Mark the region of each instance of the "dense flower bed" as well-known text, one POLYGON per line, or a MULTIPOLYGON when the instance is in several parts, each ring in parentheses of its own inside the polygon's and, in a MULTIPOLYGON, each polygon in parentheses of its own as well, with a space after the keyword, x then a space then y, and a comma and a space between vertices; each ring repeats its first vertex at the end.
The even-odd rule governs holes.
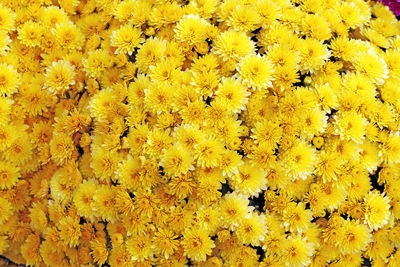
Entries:
POLYGON ((379 2, 359 0, 196 0, 190 1, 168 0, 48 0, 22 1, 2 0, 0 8, 0 254, 18 263, 34 266, 307 266, 360 266, 366 258, 375 266, 398 266, 400 259, 400 123, 400 24, 390 9, 379 2))

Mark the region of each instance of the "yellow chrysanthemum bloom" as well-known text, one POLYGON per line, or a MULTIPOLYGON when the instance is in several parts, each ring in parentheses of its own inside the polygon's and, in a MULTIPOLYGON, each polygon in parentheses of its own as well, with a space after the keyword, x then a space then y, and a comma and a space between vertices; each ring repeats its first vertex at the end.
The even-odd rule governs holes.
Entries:
POLYGON ((336 244, 342 253, 357 253, 363 251, 371 240, 371 236, 370 231, 367 226, 363 224, 359 224, 358 222, 350 220, 346 220, 339 228, 339 236, 337 244, 336 244))
POLYGON ((273 78, 274 70, 272 63, 264 57, 257 55, 250 55, 243 58, 239 63, 237 69, 244 82, 247 86, 251 87, 255 90, 267 89, 268 87, 272 86, 272 82, 273 78))
POLYGON ((50 142, 50 152, 53 160, 57 165, 61 165, 65 163, 72 155, 72 153, 75 148, 72 140, 70 136, 64 133, 60 133, 58 134, 53 136, 50 142))
POLYGON ((14 93, 17 92, 17 87, 19 84, 19 76, 17 70, 16 71, 12 65, 8 65, 3 63, 4 64, 0 64, 0 95, 2 96, 6 96, 4 95, 10 96, 14 93))
POLYGON ((107 261, 108 255, 108 251, 106 245, 107 245, 107 241, 105 239, 101 238, 97 238, 91 241, 90 242, 90 246, 91 250, 90 254, 91 254, 94 261, 95 262, 99 264, 103 264, 107 261))
POLYGON ((387 68, 387 65, 383 58, 379 57, 377 53, 371 48, 368 52, 360 52, 355 55, 354 59, 354 63, 357 73, 364 75, 368 78, 373 82, 379 85, 383 84, 385 79, 387 79, 389 72, 387 68))
POLYGON ((79 220, 76 218, 69 217, 65 217, 61 219, 59 223, 60 237, 68 246, 72 247, 76 247, 79 243, 79 239, 81 235, 79 220))
POLYGON ((141 236, 137 236, 129 238, 126 242, 127 251, 128 251, 131 256, 133 260, 140 261, 147 259, 153 255, 154 251, 153 245, 152 245, 150 237, 147 235, 143 235, 141 236))
POLYGON ((0 7, 0 31, 4 31, 7 32, 13 29, 14 28, 15 18, 16 16, 14 12, 9 8, 8 7, 1 4, 0 7))
POLYGON ((0 197, 0 223, 2 224, 8 220, 12 214, 13 212, 12 207, 8 200, 2 197, 0 197))
POLYGON ((11 98, 5 97, 0 97, 0 125, 4 125, 6 124, 10 121, 10 117, 12 106, 14 103, 14 102, 11 98))
POLYGON ((307 266, 311 261, 311 257, 314 251, 312 244, 307 242, 306 240, 300 237, 296 236, 291 236, 286 240, 283 250, 282 258, 286 266, 292 266, 296 267, 307 266))
POLYGON ((234 232, 238 238, 239 242, 247 245, 248 244, 255 246, 259 245, 263 241, 265 236, 267 232, 267 227, 265 223, 265 219, 263 215, 257 215, 251 211, 246 217, 242 219, 238 226, 234 231, 234 232))
POLYGON ((364 198, 365 204, 365 221, 371 229, 376 230, 382 227, 387 224, 389 219, 390 213, 390 203, 389 205, 390 200, 388 197, 378 193, 377 191, 372 191, 364 198))
POLYGON ((305 209, 304 203, 300 203, 296 205, 292 202, 284 209, 282 215, 283 223, 284 227, 293 233, 302 233, 307 231, 310 226, 313 216, 312 212, 308 209, 305 209))
POLYGON ((16 185, 20 176, 19 172, 19 168, 12 163, 5 161, 0 161, 0 188, 4 190, 5 189, 10 189, 16 185))
POLYGON ((228 179, 231 183, 233 189, 237 192, 246 196, 251 196, 258 195, 261 191, 266 189, 267 180, 265 176, 265 172, 261 169, 255 168, 249 161, 245 161, 244 164, 240 165, 236 174, 232 175, 231 179, 228 179))
POLYGON ((339 134, 342 139, 347 140, 352 140, 358 143, 362 143, 365 135, 366 127, 368 123, 366 119, 358 113, 354 111, 348 111, 346 112, 342 112, 334 116, 336 125, 335 133, 339 134))
POLYGON ((69 89, 70 86, 76 84, 74 79, 75 75, 74 66, 67 61, 59 61, 57 62, 53 62, 52 66, 46 69, 45 84, 46 88, 51 92, 55 94, 62 94, 69 89))
POLYGON ((206 231, 202 229, 198 229, 194 228, 195 229, 186 230, 183 234, 183 240, 181 243, 184 249, 184 255, 196 261, 202 262, 206 260, 206 256, 211 254, 212 250, 215 246, 214 242, 211 239, 206 231))
POLYGON ((177 22, 176 27, 174 30, 176 34, 176 39, 183 43, 186 43, 190 45, 194 45, 200 43, 206 39, 207 29, 209 25, 207 21, 200 17, 199 15, 190 14, 188 15, 184 15, 178 23, 177 22))
POLYGON ((1 31, 0 34, 0 55, 6 55, 8 50, 10 49, 9 45, 11 42, 11 40, 7 32, 3 31, 1 31))
POLYGON ((304 141, 296 144, 291 148, 282 154, 282 158, 283 162, 287 168, 288 174, 297 179, 298 178, 306 179, 310 175, 314 169, 314 166, 316 162, 316 157, 314 149, 305 142, 304 141))
POLYGON ((168 229, 158 229, 154 236, 155 248, 160 254, 166 258, 167 258, 174 253, 174 251, 178 249, 179 241, 177 240, 178 236, 168 229))
POLYGON ((163 151, 163 153, 161 156, 160 164, 168 175, 175 176, 186 173, 190 170, 193 170, 194 168, 192 164, 193 162, 193 158, 191 154, 181 145, 177 144, 163 151))
POLYGON ((19 27, 18 32, 18 38, 22 41, 20 42, 28 46, 33 47, 40 46, 43 35, 44 30, 40 23, 29 21, 23 24, 23 25, 19 27))
POLYGON ((80 50, 84 42, 84 36, 76 25, 70 22, 66 22, 68 23, 61 23, 56 25, 51 31, 54 35, 59 46, 66 49, 70 50, 74 50, 75 49, 80 50))
POLYGON ((213 45, 212 52, 220 56, 225 61, 232 60, 239 61, 241 58, 253 53, 254 53, 255 49, 255 45, 246 34, 240 31, 231 30, 227 30, 219 35, 215 40, 213 45))
POLYGON ((111 36, 111 45, 117 48, 115 52, 117 54, 125 54, 132 55, 133 52, 135 48, 139 46, 144 40, 141 36, 142 32, 137 28, 130 24, 127 24, 122 26, 117 30, 113 32, 111 36))
POLYGON ((390 134, 387 138, 385 138, 380 146, 381 150, 380 148, 379 154, 385 162, 389 164, 390 165, 400 162, 400 152, 399 154, 400 148, 400 135, 398 132, 394 134, 390 134))

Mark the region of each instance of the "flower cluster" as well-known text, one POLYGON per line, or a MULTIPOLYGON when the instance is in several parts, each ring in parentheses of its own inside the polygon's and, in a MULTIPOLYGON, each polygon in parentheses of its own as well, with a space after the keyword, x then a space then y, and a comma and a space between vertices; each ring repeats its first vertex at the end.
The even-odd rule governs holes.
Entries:
POLYGON ((73 0, 1 0, 0 8, 0 254, 15 262, 32 266, 238 266, 360 266, 365 258, 377 266, 399 266, 400 256, 400 23, 383 3, 360 0, 93 0, 80 1, 73 0))

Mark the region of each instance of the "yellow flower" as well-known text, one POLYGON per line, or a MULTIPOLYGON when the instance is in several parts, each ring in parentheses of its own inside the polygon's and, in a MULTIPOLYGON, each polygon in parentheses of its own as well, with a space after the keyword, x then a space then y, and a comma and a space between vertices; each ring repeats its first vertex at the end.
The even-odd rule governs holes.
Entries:
POLYGON ((371 240, 371 236, 370 231, 367 226, 363 224, 359 224, 358 222, 350 220, 346 220, 339 228, 339 236, 338 240, 337 245, 339 249, 342 253, 357 253, 363 251, 371 240))
POLYGON ((106 240, 102 238, 97 238, 91 241, 90 242, 91 251, 90 253, 92 256, 94 262, 98 264, 103 264, 107 261, 108 255, 108 251, 106 245, 106 240))
POLYGON ((0 31, 0 55, 6 55, 9 49, 9 45, 11 42, 11 40, 8 34, 4 31, 0 31))
POLYGON ((123 186, 129 190, 137 190, 142 184, 142 173, 141 175, 142 166, 141 162, 138 158, 134 158, 129 155, 128 154, 128 158, 125 161, 121 162, 117 170, 116 171, 116 175, 118 179, 123 186))
POLYGON ((321 177, 324 182, 330 182, 334 181, 338 179, 340 174, 341 174, 341 166, 343 162, 344 161, 334 153, 323 151, 318 156, 318 160, 316 164, 315 174, 321 177))
POLYGON ((335 120, 335 133, 340 135, 341 138, 345 140, 352 140, 357 143, 362 143, 366 132, 366 127, 368 123, 366 119, 362 117, 363 116, 354 111, 348 111, 346 112, 341 112, 337 115, 334 116, 335 120))
POLYGON ((207 21, 200 17, 199 15, 190 14, 188 15, 184 15, 179 21, 176 25, 176 27, 174 30, 176 34, 175 36, 180 42, 192 45, 200 43, 206 39, 206 33, 208 24, 209 25, 207 21))
POLYGON ((238 173, 238 167, 242 164, 243 164, 242 158, 236 151, 230 150, 225 150, 221 157, 221 163, 220 167, 222 170, 224 176, 228 176, 230 177, 233 175, 238 173))
POLYGON ((255 49, 255 45, 245 33, 239 31, 231 30, 227 30, 219 35, 215 40, 213 45, 212 52, 220 56, 224 61, 233 60, 238 61, 242 58, 250 54, 254 53, 255 49))
POLYGON ((283 133, 282 129, 277 122, 270 120, 264 120, 256 123, 254 128, 250 130, 254 133, 250 136, 255 140, 256 143, 260 145, 264 144, 272 149, 275 149, 280 141, 282 137, 283 133))
POLYGON ((20 89, 20 93, 18 99, 21 104, 26 112, 31 116, 42 115, 43 113, 48 111, 48 107, 52 105, 52 97, 48 95, 47 91, 42 89, 40 85, 32 84, 24 90, 20 89))
POLYGON ((265 176, 265 172, 261 169, 256 168, 252 165, 251 165, 249 161, 244 161, 244 163, 238 167, 238 172, 231 177, 230 181, 233 189, 237 192, 246 196, 254 196, 258 195, 261 191, 266 189, 267 180, 265 176))
POLYGON ((387 50, 385 54, 385 61, 387 65, 387 67, 389 71, 389 77, 391 77, 399 79, 400 77, 400 67, 399 63, 400 57, 400 52, 397 50, 387 50))
POLYGON ((48 220, 46 212, 46 207, 45 207, 39 203, 34 203, 32 206, 31 210, 30 208, 30 217, 33 227, 39 231, 44 232, 46 229, 48 224, 48 220))
POLYGON ((50 152, 53 160, 57 165, 61 165, 65 163, 72 155, 73 150, 74 151, 75 147, 71 138, 68 134, 62 133, 54 134, 50 142, 50 152))
POLYGON ((170 255, 171 255, 175 252, 174 251, 178 249, 179 242, 177 239, 179 236, 175 234, 171 230, 162 228, 159 228, 157 232, 155 233, 154 238, 155 249, 160 253, 163 257, 168 259, 170 255))
POLYGON ((149 89, 145 89, 145 100, 144 98, 145 107, 150 111, 159 114, 164 111, 168 112, 171 110, 173 98, 173 88, 169 83, 165 82, 154 82, 150 84, 149 89))
POLYGON ((14 138, 12 142, 11 141, 10 146, 4 156, 7 160, 18 164, 22 164, 27 162, 28 160, 32 159, 32 142, 29 135, 23 129, 19 128, 15 129, 17 130, 14 134, 14 138))
POLYGON ((243 58, 239 63, 237 69, 244 82, 248 87, 252 87, 254 91, 255 90, 267 89, 267 88, 272 86, 272 82, 273 78, 274 70, 272 63, 265 57, 257 55, 250 55, 243 58))
POLYGON ((115 247, 111 249, 110 254, 108 261, 111 267, 112 266, 118 266, 127 267, 132 266, 133 262, 130 255, 126 248, 126 245, 120 245, 122 246, 115 247))
POLYGON ((323 111, 318 108, 317 109, 313 109, 303 114, 302 113, 301 119, 302 125, 304 125, 302 128, 302 133, 303 131, 305 137, 311 138, 315 135, 319 135, 324 132, 326 127, 327 127, 327 121, 328 117, 325 115, 325 111, 323 111))
POLYGON ((17 92, 17 87, 19 84, 19 77, 18 73, 14 68, 12 65, 8 65, 3 63, 4 64, 0 64, 0 96, 6 96, 4 95, 10 96, 16 92, 17 92))
POLYGON ((21 247, 21 253, 24 258, 25 259, 27 264, 32 265, 32 266, 40 264, 42 262, 42 258, 39 252, 40 245, 41 243, 40 236, 36 234, 32 234, 27 237, 27 238, 24 243, 21 247))
POLYGON ((2 224, 8 220, 13 213, 12 207, 8 200, 2 197, 0 197, 0 223, 2 224))
POLYGON ((145 23, 149 16, 151 10, 151 6, 150 3, 144 2, 139 2, 132 0, 126 0, 128 1, 123 1, 119 3, 115 9, 114 14, 117 19, 121 22, 127 22, 129 21, 136 25, 140 25, 145 23))
POLYGON ((342 59, 347 61, 351 59, 356 51, 354 45, 352 44, 352 40, 345 36, 339 36, 334 39, 333 38, 330 45, 330 49, 332 53, 332 56, 339 58, 343 58, 342 59))
POLYGON ((195 150, 194 155, 197 160, 197 165, 203 167, 215 167, 219 164, 221 159, 221 155, 223 151, 223 145, 217 140, 213 138, 207 138, 209 139, 202 140, 197 144, 196 144, 194 148, 195 150))
POLYGON ((138 192, 136 193, 135 194, 135 208, 141 217, 146 217, 151 218, 153 214, 154 211, 158 208, 158 204, 159 200, 152 194, 148 192, 138 192))
POLYGON ((331 35, 331 29, 330 29, 328 21, 321 16, 312 14, 307 14, 304 19, 302 27, 304 32, 308 36, 316 39, 322 41, 330 39, 331 35))
POLYGON ((264 242, 264 237, 267 232, 267 228, 265 223, 265 219, 263 215, 258 215, 254 212, 250 212, 246 217, 242 219, 238 226, 234 231, 234 232, 238 238, 239 242, 240 242, 246 245, 250 244, 254 246, 258 246, 263 240, 264 242))
POLYGON ((86 59, 83 60, 83 64, 85 72, 89 75, 94 78, 100 78, 101 74, 108 68, 112 66, 112 62, 111 58, 109 54, 106 50, 101 49, 98 49, 94 50, 90 50, 86 58, 86 59))
POLYGON ((377 191, 372 191, 364 198, 365 206, 365 221, 372 230, 376 230, 382 227, 387 224, 389 219, 390 213, 390 203, 389 205, 390 200, 388 197, 378 193, 377 191))
POLYGON ((180 68, 176 68, 175 66, 175 62, 171 59, 167 59, 159 62, 154 66, 150 66, 150 72, 149 74, 150 78, 154 81, 161 82, 166 81, 172 83, 177 79, 177 77, 180 73, 180 68))
POLYGON ((15 18, 16 16, 11 9, 1 4, 0 7, 0 31, 3 31, 8 32, 14 28, 15 18))
POLYGON ((231 78, 227 78, 222 80, 217 89, 216 94, 215 101, 219 101, 223 103, 225 107, 235 113, 237 113, 244 109, 248 101, 248 96, 251 94, 248 92, 246 87, 242 85, 240 80, 235 79, 231 78))
POLYGON ((126 247, 133 260, 138 261, 142 261, 152 256, 154 252, 153 244, 151 242, 150 236, 145 234, 140 236, 130 237, 126 242, 126 247))
POLYGON ((114 151, 112 151, 106 150, 102 148, 97 148, 99 149, 94 150, 92 154, 92 168, 97 177, 98 178, 103 181, 109 181, 111 177, 114 173, 115 172, 120 161, 120 158, 118 153, 114 151))
POLYGON ((17 136, 16 135, 16 129, 14 125, 10 124, 3 124, 5 125, 0 125, 0 151, 4 151, 6 148, 10 147, 13 142, 17 136))
POLYGON ((386 137, 388 138, 385 138, 380 146, 380 149, 379 154, 383 160, 385 162, 389 164, 390 165, 400 162, 400 152, 399 154, 400 148, 400 136, 398 132, 397 133, 391 134, 386 137))
POLYGON ((282 91, 286 90, 292 86, 292 84, 299 82, 299 74, 296 69, 292 68, 287 65, 283 65, 285 66, 275 66, 275 70, 273 83, 273 87, 276 92, 278 88, 282 91))
POLYGON ((7 97, 0 97, 0 125, 4 125, 8 123, 10 119, 10 115, 12 106, 14 102, 11 98, 7 97))
POLYGON ((193 160, 192 156, 182 145, 179 144, 172 146, 162 153, 161 158, 160 164, 164 169, 165 173, 172 176, 177 176, 181 174, 186 174, 189 170, 193 170, 194 168, 192 164, 193 160))
POLYGON ((306 240, 300 237, 296 236, 291 236, 286 240, 285 245, 282 249, 283 249, 283 253, 282 257, 286 265, 287 266, 300 267, 309 265, 311 261, 311 257, 314 251, 312 244, 307 242, 306 240))
POLYGON ((284 227, 293 233, 305 233, 308 229, 310 226, 313 219, 312 213, 309 209, 305 209, 305 205, 301 202, 296 205, 295 203, 291 202, 283 211, 282 217, 283 221, 283 225, 286 226, 284 227))
POLYGON ((364 142, 361 147, 362 151, 360 153, 360 162, 370 173, 374 171, 378 166, 380 164, 381 160, 379 157, 379 148, 378 144, 372 142, 364 141, 364 142))
POLYGON ((318 101, 324 111, 330 113, 332 109, 337 109, 339 104, 338 105, 338 100, 334 90, 333 91, 329 84, 325 84, 323 85, 319 85, 315 86, 315 90, 317 95, 318 101))
POLYGON ((255 9, 249 5, 239 5, 231 11, 229 21, 228 19, 228 24, 236 30, 240 32, 240 31, 245 32, 250 32, 258 28, 259 26, 260 17, 259 16, 255 9))
POLYGON ((145 144, 145 152, 153 157, 158 158, 160 157, 163 150, 167 148, 172 144, 173 140, 171 136, 170 137, 169 132, 163 130, 157 129, 155 129, 147 135, 147 144, 145 144))
POLYGON ((83 44, 84 40, 84 36, 76 25, 71 22, 66 22, 68 23, 61 23, 56 25, 51 31, 54 35, 59 46, 66 49, 70 50, 74 50, 75 49, 80 50, 83 44))
POLYGON ((167 44, 166 40, 160 39, 156 37, 152 38, 150 38, 146 39, 146 40, 140 48, 136 56, 136 62, 135 62, 138 68, 139 73, 146 73, 149 69, 150 66, 154 65, 162 59, 165 54, 167 46, 167 44))
POLYGON ((331 54, 326 45, 325 45, 318 40, 312 38, 308 38, 303 40, 300 49, 301 62, 300 67, 301 72, 308 72, 312 73, 320 69, 324 65, 325 61, 329 58, 331 54))
POLYGON ((40 19, 44 26, 50 28, 54 28, 57 24, 66 23, 67 23, 69 19, 68 16, 63 9, 60 8, 55 6, 48 6, 42 10, 40 19))
POLYGON ((197 261, 201 262, 206 260, 206 256, 211 254, 212 250, 215 246, 214 242, 211 239, 206 231, 202 229, 198 229, 194 228, 195 229, 186 230, 183 234, 183 240, 181 243, 184 249, 184 254, 191 259, 197 261))
POLYGON ((249 213, 248 203, 248 199, 244 196, 233 193, 232 194, 228 194, 221 198, 219 204, 219 208, 221 216, 221 221, 223 226, 230 227, 237 226, 241 219, 245 217, 249 213))
POLYGON ((130 24, 127 24, 122 26, 117 30, 112 32, 111 39, 111 45, 117 48, 115 52, 117 54, 123 54, 128 53, 126 54, 132 55, 133 52, 135 48, 139 46, 144 40, 141 36, 141 31, 137 28, 130 24))
POLYGON ((335 6, 335 9, 340 18, 343 20, 347 27, 354 28, 363 24, 367 18, 363 16, 362 12, 361 11, 356 5, 354 2, 344 2, 335 6))
POLYGON ((70 247, 75 247, 79 245, 79 241, 81 234, 79 222, 79 220, 68 216, 61 219, 58 227, 60 231, 60 237, 64 242, 66 244, 70 247))
POLYGON ((40 46, 43 35, 44 30, 41 24, 32 21, 28 21, 18 28, 18 39, 20 39, 22 44, 25 44, 26 46, 33 47, 40 46))
POLYGON ((88 180, 90 181, 84 181, 79 185, 74 193, 73 201, 79 215, 85 217, 94 219, 95 218, 95 214, 92 209, 92 204, 94 200, 93 197, 96 191, 97 187, 97 183, 93 180, 88 180))
POLYGON ((104 185, 100 186, 99 185, 93 197, 94 202, 91 203, 92 208, 94 211, 96 216, 102 218, 102 219, 110 222, 114 222, 118 216, 117 212, 115 208, 115 194, 114 190, 110 186, 104 185))
POLYGON ((15 164, 5 161, 0 161, 0 187, 2 190, 6 189, 10 189, 16 185, 20 176, 19 171, 19 167, 15 166, 15 164))
POLYGON ((45 80, 45 87, 47 87, 49 91, 55 94, 62 94, 70 88, 70 86, 75 84, 74 78, 76 74, 74 70, 74 66, 67 61, 60 61, 56 62, 53 62, 52 66, 46 69, 45 80))
POLYGON ((311 174, 314 169, 314 166, 316 162, 316 157, 314 149, 310 145, 304 141, 300 141, 288 150, 283 152, 282 157, 283 162, 285 165, 289 174, 296 179, 300 178, 304 180, 311 174))
POLYGON ((358 52, 354 57, 354 62, 355 68, 358 74, 365 76, 373 82, 378 85, 382 85, 387 78, 389 73, 386 63, 383 58, 379 57, 379 56, 372 48, 367 52, 358 52))

